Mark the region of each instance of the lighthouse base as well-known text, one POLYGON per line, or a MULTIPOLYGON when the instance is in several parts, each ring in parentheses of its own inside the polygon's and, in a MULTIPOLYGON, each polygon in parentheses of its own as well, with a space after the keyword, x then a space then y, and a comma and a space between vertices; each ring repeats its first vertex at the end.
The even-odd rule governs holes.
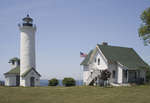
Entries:
POLYGON ((28 70, 20 76, 20 86, 28 87, 33 86, 40 86, 40 77, 41 77, 39 73, 34 69, 30 69, 28 70))

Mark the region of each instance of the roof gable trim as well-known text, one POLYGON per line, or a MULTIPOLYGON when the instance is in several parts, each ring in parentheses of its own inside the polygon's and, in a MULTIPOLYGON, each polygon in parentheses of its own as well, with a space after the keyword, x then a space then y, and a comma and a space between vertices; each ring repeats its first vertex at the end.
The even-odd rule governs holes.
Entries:
POLYGON ((28 75, 27 74, 31 72, 32 70, 38 75, 41 77, 41 76, 34 68, 30 68, 32 69, 29 69, 24 73, 20 76, 24 77, 28 75))
POLYGON ((102 55, 102 57, 103 57, 105 62, 108 64, 108 60, 105 56, 100 49, 98 45, 96 45, 96 47, 102 55))

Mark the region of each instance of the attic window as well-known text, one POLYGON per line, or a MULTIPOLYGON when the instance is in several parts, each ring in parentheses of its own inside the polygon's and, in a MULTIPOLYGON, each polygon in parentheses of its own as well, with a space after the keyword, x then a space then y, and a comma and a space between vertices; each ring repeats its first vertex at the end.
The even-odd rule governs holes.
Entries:
POLYGON ((98 57, 98 65, 100 65, 100 59, 98 57))

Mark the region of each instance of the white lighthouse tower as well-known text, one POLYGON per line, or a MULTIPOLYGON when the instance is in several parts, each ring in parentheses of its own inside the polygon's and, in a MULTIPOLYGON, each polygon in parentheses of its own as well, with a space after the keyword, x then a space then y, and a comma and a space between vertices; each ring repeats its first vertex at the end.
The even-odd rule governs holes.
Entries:
POLYGON ((24 22, 20 25, 19 25, 21 37, 20 43, 21 41, 20 48, 20 86, 39 86, 40 82, 40 75, 36 70, 36 65, 35 48, 35 37, 36 27, 37 26, 33 25, 33 19, 29 17, 29 15, 26 16, 26 17, 22 19, 23 21, 24 22))

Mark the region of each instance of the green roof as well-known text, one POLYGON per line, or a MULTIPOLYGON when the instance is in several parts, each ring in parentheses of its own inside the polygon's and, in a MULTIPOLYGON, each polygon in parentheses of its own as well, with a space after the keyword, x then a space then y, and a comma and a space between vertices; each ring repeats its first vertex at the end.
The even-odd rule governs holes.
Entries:
MULTIPOLYGON (((20 75, 20 66, 16 66, 18 67, 12 69, 9 71, 5 73, 4 74, 4 75, 11 74, 16 74, 20 75)), ((32 69, 29 69, 20 76, 26 77, 25 76, 32 70, 33 70, 40 76, 41 76, 34 68, 30 68, 32 69)))
POLYGON ((147 68, 149 67, 148 64, 145 63, 140 57, 132 48, 122 47, 113 46, 105 45, 98 45, 99 48, 102 52, 106 58, 106 59, 111 61, 114 62, 118 62, 127 67, 130 68, 135 69, 133 68, 137 69, 143 67, 147 68))
MULTIPOLYGON (((98 45, 100 44, 97 45, 98 47, 101 51, 108 61, 114 62, 118 62, 123 65, 129 68, 130 69, 136 69, 145 68, 149 68, 149 65, 143 61, 140 57, 132 48, 122 47, 113 46, 105 45, 98 45)), ((88 65, 90 60, 93 56, 92 55, 95 50, 91 50, 86 58, 82 61, 81 65, 88 65)))
POLYGON ((10 74, 20 74, 20 66, 16 66, 18 67, 12 69, 6 73, 5 74, 5 75, 10 74))
POLYGON ((80 65, 86 65, 87 67, 90 57, 91 59, 91 56, 93 51, 92 49, 81 63, 80 65))
POLYGON ((24 77, 32 70, 36 72, 39 76, 41 76, 34 68, 30 68, 32 69, 29 69, 20 76, 24 77))
POLYGON ((20 61, 20 59, 16 57, 15 57, 11 59, 10 58, 9 62, 14 61, 20 61))

